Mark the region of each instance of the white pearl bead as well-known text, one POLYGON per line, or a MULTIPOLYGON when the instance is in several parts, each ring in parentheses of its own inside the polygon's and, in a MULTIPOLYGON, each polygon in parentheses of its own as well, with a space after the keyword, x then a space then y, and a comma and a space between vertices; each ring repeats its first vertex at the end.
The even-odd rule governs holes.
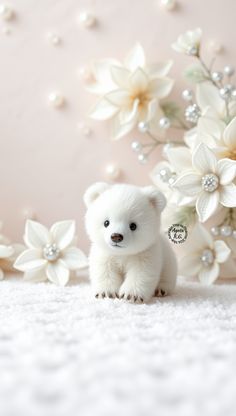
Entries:
POLYGON ((139 154, 138 157, 138 161, 143 164, 147 163, 147 156, 143 154, 139 154))
POLYGON ((78 128, 83 135, 87 137, 89 137, 91 135, 92 131, 90 127, 83 122, 82 122, 78 124, 78 128))
POLYGON ((136 152, 140 152, 138 151, 142 150, 142 144, 138 141, 133 141, 131 144, 132 151, 133 150, 136 152))
POLYGON ((8 21, 13 19, 14 15, 14 13, 13 9, 9 6, 5 4, 1 4, 0 7, 0 14, 3 19, 4 20, 8 21))
POLYGON ((115 165, 114 164, 110 164, 106 166, 105 171, 106 175, 109 179, 114 180, 118 179, 118 176, 119 178, 121 172, 119 168, 115 165))
POLYGON ((138 123, 138 130, 143 133, 146 133, 148 131, 149 127, 148 123, 143 121, 142 121, 138 123))
POLYGON ((82 66, 84 67, 79 68, 78 72, 79 78, 85 82, 91 82, 93 79, 93 75, 91 70, 90 67, 86 66, 82 66))
POLYGON ((160 128, 165 129, 171 128, 170 127, 170 119, 167 117, 163 117, 159 120, 159 124, 160 128))
POLYGON ((185 89, 182 93, 182 98, 186 101, 191 101, 193 98, 193 92, 191 90, 185 89))
POLYGON ((233 75, 235 71, 233 67, 229 65, 226 65, 224 68, 224 72, 227 76, 231 76, 233 75))
POLYGON ((96 18, 91 13, 84 11, 79 14, 79 21, 80 25, 86 28, 90 28, 94 26, 96 22, 96 18))
POLYGON ((51 105, 56 108, 59 108, 63 107, 65 103, 65 99, 60 93, 56 92, 52 92, 49 96, 48 98, 51 105))
POLYGON ((219 227, 215 226, 211 228, 211 232, 213 236, 218 236, 220 234, 220 230, 219 227))
POLYGON ((210 51, 214 53, 218 54, 222 53, 223 49, 224 49, 222 44, 219 41, 215 40, 211 40, 208 45, 209 51, 210 51))
POLYGON ((225 237, 227 237, 231 236, 232 232, 232 227, 230 226, 224 225, 226 226, 222 226, 220 230, 221 235, 225 237))
POLYGON ((222 80, 223 78, 223 73, 219 71, 214 71, 211 75, 212 80, 218 82, 222 80))
POLYGON ((59 46, 61 44, 62 40, 60 36, 55 33, 51 32, 49 32, 47 36, 48 39, 50 43, 54 46, 59 46))
POLYGON ((162 7, 169 11, 173 10, 176 6, 176 0, 161 0, 160 3, 161 7, 162 7))

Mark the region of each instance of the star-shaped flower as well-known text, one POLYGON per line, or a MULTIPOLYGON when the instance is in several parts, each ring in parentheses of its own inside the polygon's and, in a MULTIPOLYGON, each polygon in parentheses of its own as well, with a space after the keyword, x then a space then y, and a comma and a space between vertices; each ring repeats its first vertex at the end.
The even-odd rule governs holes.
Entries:
POLYGON ((24 239, 25 243, 28 248, 16 259, 14 266, 17 270, 25 272, 24 279, 36 281, 42 281, 49 280, 54 283, 62 286, 66 285, 70 277, 70 271, 86 267, 88 263, 85 255, 81 250, 74 246, 75 236, 75 221, 63 221, 55 223, 49 230, 41 224, 29 219, 26 223, 24 239))
POLYGON ((113 131, 112 138, 118 139, 130 132, 140 121, 150 123, 160 118, 163 114, 159 104, 159 101, 167 96, 171 91, 173 84, 173 79, 166 77, 172 65, 172 61, 147 66, 144 51, 141 45, 137 44, 131 51, 125 60, 123 64, 118 61, 112 60, 105 60, 95 63, 94 68, 94 76, 96 83, 88 85, 88 90, 93 93, 100 95, 102 97, 90 114, 90 117, 97 120, 102 120, 113 119, 113 131))
POLYGON ((236 176, 236 162, 226 158, 218 161, 214 153, 205 144, 200 143, 193 153, 192 160, 192 165, 194 170, 190 171, 190 170, 179 176, 172 186, 187 196, 191 196, 196 198, 196 209, 200 222, 204 222, 210 218, 216 211, 219 205, 220 204, 226 207, 236 207, 236 186, 233 182, 236 176))
POLYGON ((193 230, 190 238, 186 247, 186 254, 180 261, 180 273, 188 277, 198 276, 200 281, 205 284, 211 284, 217 279, 220 273, 220 265, 228 260, 231 251, 224 241, 220 240, 214 241, 209 232, 201 225, 197 224, 193 230))

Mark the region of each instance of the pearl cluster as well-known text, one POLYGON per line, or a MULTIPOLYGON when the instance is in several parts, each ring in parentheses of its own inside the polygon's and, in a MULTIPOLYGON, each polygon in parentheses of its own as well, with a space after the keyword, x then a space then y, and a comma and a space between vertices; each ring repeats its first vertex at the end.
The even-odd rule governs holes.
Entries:
POLYGON ((188 106, 185 111, 185 116, 186 120, 194 124, 196 124, 198 120, 201 115, 201 111, 199 107, 196 103, 195 103, 188 106))
POLYGON ((218 187, 219 183, 219 179, 218 178, 215 174, 211 173, 210 173, 203 176, 201 181, 202 185, 202 189, 205 191, 210 193, 215 191, 218 187))
POLYGON ((235 71, 235 70, 232 66, 228 65, 226 65, 223 69, 223 71, 215 71, 211 72, 211 78, 214 83, 219 89, 219 94, 222 99, 226 101, 228 101, 232 99, 236 99, 236 87, 230 83, 230 78, 234 75, 235 71), (223 83, 224 77, 227 77, 227 82, 224 86, 223 83))
POLYGON ((176 173, 172 172, 171 171, 170 169, 166 168, 162 168, 158 173, 159 176, 162 182, 169 184, 170 187, 174 182, 176 179, 176 173))
POLYGON ((58 247, 57 247, 55 243, 51 243, 53 244, 47 244, 43 249, 43 255, 45 259, 51 262, 57 260, 60 255, 60 251, 58 247))
POLYGON ((213 251, 210 249, 207 249, 203 250, 203 251, 201 255, 201 261, 204 267, 208 267, 212 265, 214 261, 215 256, 213 251))
POLYGON ((236 239, 236 229, 234 229, 229 225, 224 224, 220 226, 215 226, 211 228, 211 232, 213 236, 218 237, 216 236, 228 237, 232 237, 236 239))

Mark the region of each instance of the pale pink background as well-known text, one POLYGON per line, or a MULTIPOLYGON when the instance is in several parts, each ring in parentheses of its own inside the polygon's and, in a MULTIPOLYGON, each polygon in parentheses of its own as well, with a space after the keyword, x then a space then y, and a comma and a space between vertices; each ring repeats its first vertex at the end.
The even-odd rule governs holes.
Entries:
MULTIPOLYGON (((184 85, 181 73, 189 58, 177 54, 171 49, 170 45, 182 31, 200 26, 203 30, 206 44, 212 39, 217 40, 225 46, 225 53, 218 58, 220 62, 234 63, 236 59, 235 40, 235 26, 236 0, 180 0, 177 11, 167 12, 159 7, 159 0, 26 0, 12 0, 11 5, 17 13, 16 19, 7 24, 13 32, 8 36, 1 33, 5 23, 0 21, 0 51, 1 55, 0 72, 1 107, 0 112, 0 184, 1 194, 0 217, 3 221, 5 232, 15 240, 20 240, 24 227, 24 209, 30 209, 36 213, 37 219, 48 225, 57 220, 76 218, 80 245, 87 250, 88 244, 83 225, 84 210, 82 196, 87 186, 96 181, 105 179, 104 168, 109 162, 116 162, 123 171, 122 180, 140 185, 149 184, 149 173, 157 158, 157 152, 146 167, 140 166, 130 148, 130 144, 135 133, 117 142, 109 141, 109 126, 105 123, 86 121, 86 115, 96 98, 87 92, 77 74, 79 68, 95 59, 107 57, 123 58, 131 47, 138 41, 143 45, 150 62, 174 58, 175 64, 170 75, 179 79, 173 95, 177 97, 184 85), (65 109, 57 110, 49 107, 47 101, 48 93, 58 89, 65 95, 67 102, 65 109), (90 30, 81 28, 77 22, 78 13, 84 10, 92 12, 98 20, 98 26, 90 30), (47 40, 48 31, 55 31, 63 38, 63 44, 59 47, 53 47, 47 40), (80 121, 85 121, 93 130, 92 136, 87 138, 82 135, 77 126, 80 121)), ((206 48, 205 54, 210 59, 209 53, 206 48)))

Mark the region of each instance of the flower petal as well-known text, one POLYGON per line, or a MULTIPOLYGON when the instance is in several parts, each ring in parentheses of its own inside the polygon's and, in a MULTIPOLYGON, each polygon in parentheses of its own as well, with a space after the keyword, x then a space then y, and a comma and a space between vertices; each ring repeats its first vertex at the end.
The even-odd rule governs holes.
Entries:
POLYGON ((127 107, 121 110, 118 115, 120 122, 122 125, 127 123, 131 123, 134 118, 136 117, 138 110, 139 104, 139 100, 137 99, 135 99, 132 107, 127 107))
POLYGON ((112 59, 105 59, 93 63, 93 72, 96 82, 92 83, 89 83, 86 87, 87 90, 93 93, 100 95, 104 95, 108 92, 116 88, 116 85, 113 80, 111 74, 111 67, 116 65, 120 65, 119 61, 112 59))
POLYGON ((129 83, 130 71, 124 67, 120 66, 112 66, 111 69, 111 73, 113 80, 120 88, 124 89, 128 89, 129 87, 129 83))
POLYGON ((127 91, 126 91, 122 89, 118 89, 116 90, 111 92, 107 94, 106 95, 106 100, 113 105, 119 108, 130 105, 131 99, 131 98, 127 91))
POLYGON ((236 161, 233 161, 229 159, 225 158, 218 161, 217 166, 217 172, 219 176, 221 185, 227 185, 231 183, 236 176, 236 161))
POLYGON ((144 71, 141 68, 137 68, 130 78, 130 85, 132 89, 133 94, 145 92, 147 88, 148 84, 148 78, 144 71))
POLYGON ((61 286, 65 286, 69 280, 70 274, 68 269, 63 261, 59 259, 55 262, 49 263, 46 269, 47 276, 48 278, 51 282, 61 286))
POLYGON ((148 66, 147 70, 148 74, 151 78, 155 78, 157 77, 161 78, 166 76, 170 70, 173 64, 173 62, 174 61, 170 60, 169 61, 157 63, 150 66, 148 66))
POLYGON ((182 258, 179 263, 179 273, 185 276, 191 276, 189 277, 195 276, 199 273, 201 266, 200 258, 199 258, 198 254, 192 253, 190 253, 182 258))
POLYGON ((217 161, 216 157, 212 151, 208 148, 208 146, 203 143, 200 143, 197 147, 193 154, 192 159, 192 163, 195 169, 200 173, 204 175, 204 174, 211 173, 215 173, 216 171, 217 161))
POLYGON ((201 109, 202 110, 206 109, 206 107, 210 107, 212 109, 216 112, 218 116, 222 117, 225 111, 225 101, 220 98, 218 89, 214 86, 209 83, 203 82, 196 85, 196 98, 197 102, 201 109))
POLYGON ((71 220, 65 220, 67 221, 63 221, 57 222, 51 227, 50 232, 51 233, 53 242, 55 242, 57 246, 60 250, 62 250, 67 247, 71 244, 75 235, 75 221, 71 220))
POLYGON ((203 191, 199 196, 196 203, 196 209, 200 222, 204 222, 208 220, 216 211, 218 207, 219 203, 219 192, 217 191, 211 193, 203 191))
POLYGON ((43 248, 46 244, 50 242, 50 237, 48 229, 44 226, 38 222, 30 220, 27 220, 25 230, 24 240, 26 245, 30 248, 43 248))
POLYGON ((75 270, 81 268, 87 267, 88 265, 88 260, 85 254, 79 249, 75 247, 68 247, 64 252, 62 256, 62 259, 65 263, 67 267, 71 270, 75 270))
POLYGON ((224 136, 224 141, 227 146, 230 150, 236 150, 236 118, 235 116, 227 126, 224 132, 223 138, 224 136))
POLYGON ((142 68, 145 66, 145 56, 144 51, 142 47, 138 42, 129 53, 125 60, 125 65, 127 68, 133 72, 134 71, 139 67, 142 68))
POLYGON ((98 101, 94 108, 90 111, 89 116, 91 118, 97 120, 106 120, 112 118, 119 110, 119 109, 104 97, 102 99, 98 101))
POLYGON ((138 117, 138 113, 136 113, 134 117, 130 122, 126 123, 125 124, 121 123, 119 115, 114 118, 113 126, 112 137, 113 140, 117 140, 129 133, 135 126, 137 123, 138 117))
POLYGON ((156 97, 160 99, 164 98, 169 95, 171 91, 174 84, 174 82, 172 79, 168 78, 157 78, 150 81, 148 87, 148 91, 151 97, 156 97))
POLYGON ((220 202, 223 206, 231 208, 234 207, 236 207, 236 185, 234 184, 230 184, 223 187, 220 193, 220 202))
POLYGON ((0 259, 7 258, 7 257, 11 257, 14 253, 14 248, 12 246, 0 245, 0 259))
POLYGON ((40 282, 46 281, 47 279, 46 271, 45 266, 34 269, 26 271, 24 274, 24 280, 26 281, 30 281, 35 283, 40 282))
POLYGON ((220 271, 219 264, 216 262, 211 266, 213 267, 203 267, 199 273, 199 278, 200 282, 206 285, 210 285, 211 284, 218 278, 219 274, 219 269, 220 271))
POLYGON ((221 240, 218 240, 214 242, 214 248, 216 260, 218 263, 222 263, 226 261, 229 258, 231 251, 230 249, 225 242, 221 240))
POLYGON ((185 146, 179 146, 177 147, 170 147, 166 152, 167 157, 171 164, 177 172, 180 172, 184 170, 182 169, 190 169, 192 166, 190 149, 185 146))
POLYGON ((177 189, 184 194, 188 196, 195 196, 200 193, 202 189, 201 186, 201 177, 197 174, 194 172, 188 172, 177 178, 177 180, 173 183, 172 187, 177 189))
POLYGON ((27 271, 31 269, 37 269, 37 268, 45 266, 47 264, 47 260, 42 258, 42 251, 38 249, 28 249, 19 255, 14 264, 13 267, 18 270, 23 271, 27 271))

